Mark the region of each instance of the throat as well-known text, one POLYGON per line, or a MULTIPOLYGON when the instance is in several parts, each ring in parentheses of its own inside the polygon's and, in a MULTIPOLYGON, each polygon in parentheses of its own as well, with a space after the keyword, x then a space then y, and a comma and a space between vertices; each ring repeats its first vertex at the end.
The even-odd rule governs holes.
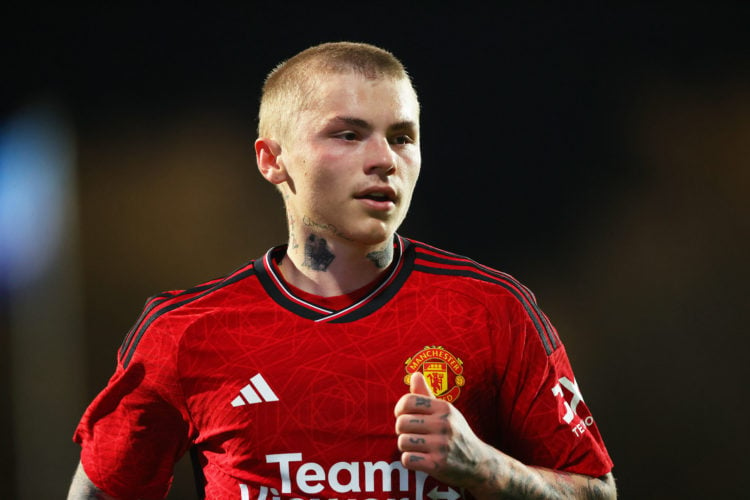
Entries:
POLYGON ((325 238, 317 235, 308 235, 304 249, 290 245, 286 248, 286 253, 279 256, 275 265, 285 282, 307 293, 322 297, 334 297, 367 292, 367 287, 382 277, 394 260, 394 242, 390 241, 379 249, 367 250, 361 247, 354 248, 350 245, 329 245, 325 238))

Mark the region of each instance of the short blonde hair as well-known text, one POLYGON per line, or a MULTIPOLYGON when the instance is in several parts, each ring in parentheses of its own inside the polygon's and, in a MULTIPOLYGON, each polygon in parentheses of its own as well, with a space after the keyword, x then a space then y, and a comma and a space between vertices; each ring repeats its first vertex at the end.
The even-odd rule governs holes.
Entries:
POLYGON ((318 79, 325 74, 357 73, 369 79, 390 78, 395 80, 404 79, 411 83, 411 79, 403 65, 393 54, 381 48, 365 43, 343 42, 331 42, 310 47, 276 66, 267 76, 263 88, 258 119, 258 136, 281 139, 287 138, 298 112, 310 105, 318 79))

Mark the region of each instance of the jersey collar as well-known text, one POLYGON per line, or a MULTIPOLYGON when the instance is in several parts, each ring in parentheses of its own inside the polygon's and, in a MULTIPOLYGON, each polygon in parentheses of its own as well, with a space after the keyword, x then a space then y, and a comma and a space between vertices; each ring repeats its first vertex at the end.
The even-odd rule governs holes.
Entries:
POLYGON ((273 263, 273 259, 279 259, 285 254, 287 246, 283 245, 274 247, 267 251, 263 257, 254 261, 255 270, 262 285, 269 296, 281 306, 296 314, 316 322, 350 322, 375 312, 393 297, 400 288, 410 272, 413 262, 412 243, 407 239, 394 235, 394 258, 388 272, 381 280, 368 294, 349 306, 340 310, 332 310, 312 303, 296 295, 286 283, 273 263))

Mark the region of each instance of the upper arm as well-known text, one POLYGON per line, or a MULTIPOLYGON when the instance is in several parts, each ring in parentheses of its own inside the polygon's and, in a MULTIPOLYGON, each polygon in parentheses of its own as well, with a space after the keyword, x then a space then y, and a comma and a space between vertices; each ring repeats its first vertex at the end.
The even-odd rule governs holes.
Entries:
POLYGON ((612 469, 612 463, 593 417, 582 396, 564 346, 557 336, 546 335, 554 327, 542 328, 530 317, 528 310, 512 301, 505 311, 509 318, 509 342, 498 347, 498 359, 503 361, 497 364, 499 385, 498 411, 503 429, 501 448, 522 463, 573 473, 588 474, 596 478, 612 469), (553 337, 557 339, 553 349, 549 349, 553 337))
POLYGON ((178 368, 179 345, 185 325, 173 322, 163 316, 150 324, 148 329, 140 332, 134 341, 132 356, 127 358, 127 364, 121 356, 114 373, 105 387, 88 406, 76 429, 73 440, 81 446, 81 462, 90 481, 110 495, 127 498, 166 498, 171 483, 175 464, 190 446, 192 421, 189 413, 178 368))
POLYGON ((107 500, 116 500, 115 498, 105 493, 93 484, 84 470, 80 461, 73 477, 68 494, 68 500, 84 500, 88 499, 107 500))

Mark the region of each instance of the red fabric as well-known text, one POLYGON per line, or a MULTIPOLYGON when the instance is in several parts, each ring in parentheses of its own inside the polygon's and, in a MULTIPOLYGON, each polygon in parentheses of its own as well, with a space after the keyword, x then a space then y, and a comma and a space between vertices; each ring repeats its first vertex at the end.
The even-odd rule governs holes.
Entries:
POLYGON ((269 256, 223 280, 183 293, 167 294, 153 301, 124 345, 116 373, 84 415, 74 437, 82 446, 82 465, 93 482, 109 494, 124 498, 163 498, 168 490, 173 463, 194 443, 204 464, 207 498, 397 498, 425 496, 432 490, 447 491, 448 486, 399 468, 393 413, 395 403, 408 389, 408 375, 418 369, 431 377, 439 396, 451 400, 465 416, 479 437, 524 463, 597 476, 608 473, 613 465, 585 403, 576 399, 576 381, 559 338, 533 302, 533 296, 511 278, 451 254, 433 254, 428 246, 400 239, 403 246, 393 277, 345 314, 307 309, 302 298, 288 297, 289 290, 276 292, 269 256), (448 274, 459 268, 464 275, 448 274))

